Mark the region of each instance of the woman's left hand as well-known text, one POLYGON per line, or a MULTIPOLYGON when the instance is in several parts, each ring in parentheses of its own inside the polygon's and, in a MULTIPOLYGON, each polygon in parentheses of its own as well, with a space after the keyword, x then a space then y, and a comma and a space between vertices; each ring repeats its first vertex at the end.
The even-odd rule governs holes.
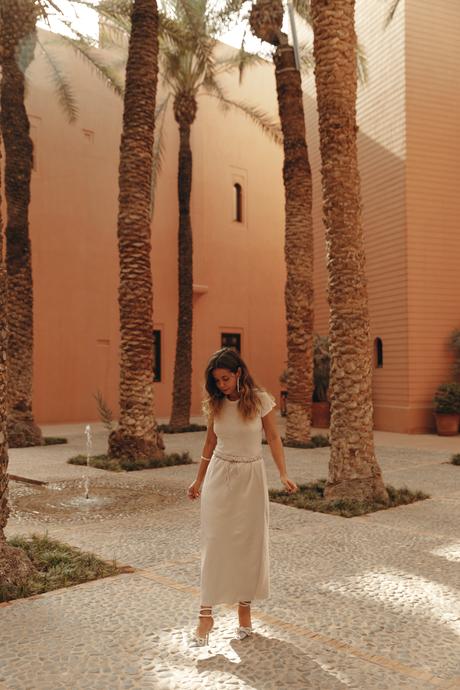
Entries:
POLYGON ((291 480, 286 476, 288 475, 283 475, 279 477, 285 488, 289 493, 293 493, 298 491, 298 487, 295 483, 295 482, 291 480))

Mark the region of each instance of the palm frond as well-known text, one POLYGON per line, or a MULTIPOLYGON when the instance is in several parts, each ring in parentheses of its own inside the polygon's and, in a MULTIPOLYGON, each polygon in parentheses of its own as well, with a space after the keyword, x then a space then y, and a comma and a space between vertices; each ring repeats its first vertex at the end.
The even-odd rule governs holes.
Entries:
POLYGON ((386 29, 393 19, 400 2, 400 0, 392 0, 390 7, 387 12, 386 16, 384 20, 384 29, 386 29))
POLYGON ((215 61, 215 75, 217 76, 221 74, 227 73, 237 69, 239 73, 239 80, 241 84, 246 69, 252 66, 266 64, 266 58, 256 53, 251 53, 245 50, 244 45, 244 36, 240 47, 237 52, 232 51, 230 54, 218 57, 215 61))
POLYGON ((71 46, 76 53, 86 61, 93 70, 118 96, 122 96, 124 92, 124 83, 121 77, 112 66, 107 64, 101 60, 100 55, 86 39, 86 37, 76 32, 78 38, 73 38, 65 35, 59 36, 59 40, 71 46))
POLYGON ((300 44, 299 48, 300 70, 302 75, 307 75, 313 70, 314 66, 314 60, 313 49, 311 45, 307 44, 300 44))
POLYGON ((298 15, 306 22, 308 26, 312 27, 311 11, 310 4, 310 0, 291 0, 293 8, 298 15))
POLYGON ((208 21, 210 31, 213 36, 226 32, 242 18, 239 16, 246 0, 225 0, 225 3, 221 9, 213 12, 208 21))
POLYGON ((208 96, 216 99, 224 111, 227 112, 232 109, 244 114, 278 145, 283 142, 281 129, 278 122, 274 120, 259 108, 251 105, 247 103, 228 98, 218 84, 206 85, 204 93, 208 96))
POLYGON ((110 28, 118 29, 127 35, 130 33, 130 21, 132 6, 132 0, 102 0, 96 4, 90 0, 72 0, 72 3, 94 10, 99 16, 103 20, 108 23, 110 28))
POLYGON ((49 68, 51 77, 54 85, 59 103, 63 109, 70 123, 74 123, 77 119, 78 113, 78 106, 69 83, 63 73, 56 57, 46 47, 47 43, 38 40, 38 44, 45 58, 49 68))

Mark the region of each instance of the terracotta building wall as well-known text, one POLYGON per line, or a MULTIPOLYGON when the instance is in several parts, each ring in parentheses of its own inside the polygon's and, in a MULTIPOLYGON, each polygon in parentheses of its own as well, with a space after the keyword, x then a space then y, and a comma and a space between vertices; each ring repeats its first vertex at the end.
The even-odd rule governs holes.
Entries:
POLYGON ((460 195, 458 189, 460 174, 460 90, 459 85, 460 63, 460 4, 455 0, 441 0, 435 4, 406 0, 407 25, 406 38, 407 70, 407 205, 409 270, 410 400, 412 412, 411 431, 432 425, 431 401, 437 385, 450 379, 451 354, 447 347, 447 340, 453 329, 460 327, 460 195))
MULTIPOLYGON (((118 262, 116 234, 118 155, 123 104, 84 63, 67 49, 59 57, 79 103, 80 113, 77 124, 68 125, 58 105, 43 60, 37 57, 28 75, 30 85, 27 103, 36 149, 36 168, 32 184, 31 225, 35 302, 34 405, 39 422, 91 421, 98 417, 93 395, 99 389, 116 414, 118 398, 118 262)), ((283 199, 281 179, 281 148, 267 139, 243 114, 223 113, 212 99, 202 98, 192 136, 194 171, 192 195, 192 219, 195 242, 194 260, 195 284, 208 287, 206 292, 196 292, 195 307, 192 413, 199 414, 203 371, 208 355, 219 347, 221 330, 242 331, 243 354, 262 383, 276 395, 279 375, 284 365, 284 330, 283 199), (244 224, 232 222, 233 182, 241 182, 244 195, 244 224)), ((152 234, 155 327, 162 331, 162 381, 155 384, 157 416, 170 415, 177 314, 177 165, 178 143, 177 127, 170 110, 165 122, 165 156, 156 194, 152 234)), ((268 65, 257 67, 256 79, 245 80, 240 90, 237 79, 227 78, 228 94, 276 112, 273 70, 268 65)))

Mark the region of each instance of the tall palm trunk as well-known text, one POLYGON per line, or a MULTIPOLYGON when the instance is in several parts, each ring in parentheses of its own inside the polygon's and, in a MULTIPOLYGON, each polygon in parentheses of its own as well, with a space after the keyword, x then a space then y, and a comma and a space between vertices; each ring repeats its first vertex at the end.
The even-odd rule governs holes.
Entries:
POLYGON ((311 426, 311 411, 313 388, 313 231, 312 208, 312 179, 306 140, 305 122, 300 73, 296 67, 294 50, 288 43, 288 38, 281 30, 283 15, 283 7, 280 0, 259 0, 251 9, 250 22, 252 32, 259 38, 276 46, 274 58, 279 113, 282 127, 284 152, 283 177, 285 192, 285 258, 287 274, 285 289, 285 300, 287 331, 287 355, 288 389, 286 431, 286 442, 304 443, 310 440, 311 426))
POLYGON ((134 0, 132 12, 124 101, 123 126, 120 149, 118 233, 120 272, 119 299, 121 340, 120 393, 120 416, 118 428, 109 437, 109 456, 116 458, 148 459, 162 457, 164 448, 154 415, 153 365, 153 295, 151 261, 151 236, 150 213, 152 162, 158 65, 158 14, 155 0, 134 0))
POLYGON ((192 179, 192 153, 190 143, 190 130, 196 116, 197 105, 195 96, 188 92, 180 92, 175 96, 174 107, 175 118, 179 126, 180 140, 178 174, 179 224, 178 233, 178 271, 179 301, 173 391, 173 398, 170 425, 174 428, 188 425, 190 421, 192 366, 193 299, 193 243, 190 210, 190 203, 192 179))
POLYGON ((23 0, 2 0, 0 12, 2 29, 0 54, 2 71, 1 92, 1 125, 5 151, 5 183, 7 210, 7 225, 6 230, 7 246, 6 255, 9 292, 8 315, 9 335, 8 408, 8 438, 10 446, 29 446, 43 443, 41 432, 34 420, 32 409, 33 351, 33 291, 29 221, 30 187, 33 159, 33 146, 29 134, 30 126, 24 103, 25 87, 24 72, 33 57, 36 37, 36 7, 34 2, 23 0))
POLYGON ((365 264, 360 207, 360 184, 357 159, 356 122, 356 38, 354 26, 354 0, 311 0, 311 13, 314 31, 315 71, 318 105, 328 269, 329 276, 331 374, 330 382, 331 400, 331 455, 326 493, 327 498, 377 499, 387 501, 388 497, 374 450, 370 339, 365 264))
MULTIPOLYGON (((0 202, 0 582, 3 586, 8 583, 18 585, 25 581, 34 570, 31 562, 21 550, 7 546, 4 532, 9 516, 8 493, 8 472, 7 419, 7 359, 8 337, 7 310, 7 280, 6 269, 3 256, 3 226, 0 202)), ((1 173, 1 140, 0 142, 0 177, 1 173)), ((0 20, 0 31, 3 25, 0 20)))

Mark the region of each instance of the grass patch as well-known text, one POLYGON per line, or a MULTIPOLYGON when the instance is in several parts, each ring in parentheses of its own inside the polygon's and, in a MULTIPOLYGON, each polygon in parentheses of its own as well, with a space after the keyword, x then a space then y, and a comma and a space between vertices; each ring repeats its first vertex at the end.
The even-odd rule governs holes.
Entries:
POLYGON ((460 465, 460 454, 454 454, 451 459, 451 463, 455 465, 460 465))
MULTIPOLYGON (((306 443, 296 442, 295 441, 287 443, 284 437, 281 437, 282 444, 286 447, 299 448, 309 449, 321 447, 326 447, 330 446, 329 437, 319 434, 312 436, 309 442, 306 443)), ((262 442, 263 444, 267 444, 267 440, 264 438, 262 442)))
POLYGON ((111 564, 100 559, 93 554, 85 552, 61 542, 51 539, 47 535, 43 536, 34 534, 30 538, 20 537, 14 537, 8 540, 8 545, 20 548, 26 553, 37 569, 37 573, 23 585, 19 587, 0 584, 0 602, 36 595, 49 591, 117 574, 120 570, 115 563, 111 564))
POLYGON ((61 437, 44 437, 44 445, 48 446, 49 445, 67 444, 68 443, 68 439, 61 437))
POLYGON ((161 432, 169 434, 176 433, 182 433, 195 432, 206 431, 207 429, 206 425, 192 424, 187 425, 179 427, 174 427, 168 424, 160 424, 157 429, 161 432))
MULTIPOLYGON (((169 454, 161 459, 133 460, 129 458, 112 459, 105 455, 90 456, 90 466, 97 468, 116 472, 125 471, 133 471, 158 468, 176 465, 189 464, 193 463, 193 460, 188 452, 180 454, 176 453, 169 454)), ((68 460, 68 464, 81 465, 87 465, 87 459, 85 455, 78 455, 68 460)))
POLYGON ((404 505, 429 498, 430 496, 420 491, 413 492, 406 487, 397 489, 390 485, 386 486, 390 500, 388 504, 378 502, 356 501, 345 499, 339 499, 332 501, 325 500, 324 495, 326 480, 322 479, 315 482, 299 485, 299 491, 293 495, 283 490, 269 490, 270 500, 286 505, 303 509, 349 517, 356 516, 404 505))

